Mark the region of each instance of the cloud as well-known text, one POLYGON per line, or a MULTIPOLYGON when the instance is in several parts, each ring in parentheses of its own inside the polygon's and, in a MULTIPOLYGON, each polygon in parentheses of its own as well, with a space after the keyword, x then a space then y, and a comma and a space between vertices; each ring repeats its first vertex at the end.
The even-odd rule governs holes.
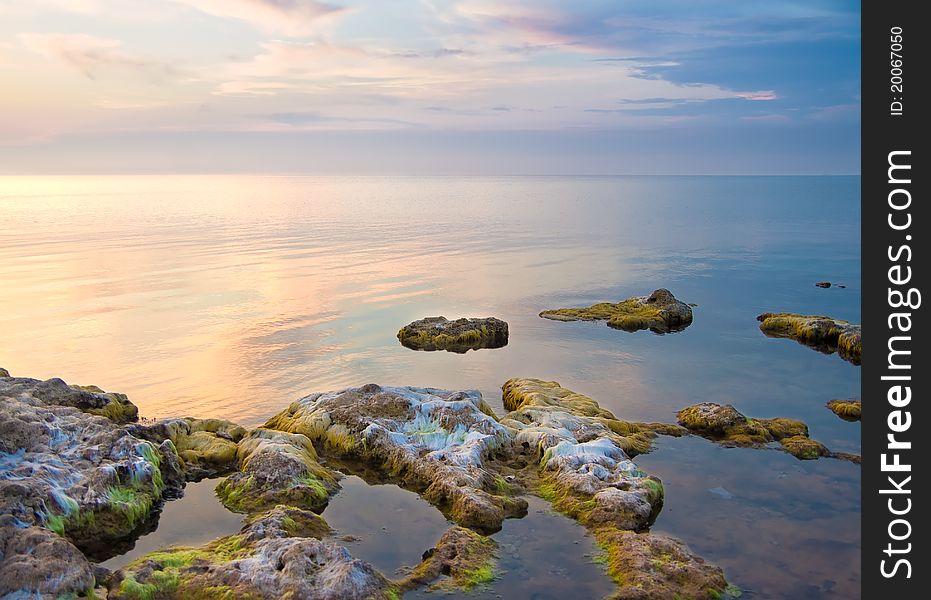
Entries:
POLYGON ((302 37, 314 35, 332 18, 347 12, 345 8, 315 0, 174 0, 210 15, 240 20, 248 23, 263 31, 291 37, 302 37))
POLYGON ((178 70, 167 62, 131 55, 121 50, 122 43, 118 40, 82 34, 70 34, 26 32, 16 36, 26 49, 30 51, 78 70, 89 78, 93 79, 105 71, 121 70, 144 74, 151 79, 158 80, 175 77, 179 74, 178 70))

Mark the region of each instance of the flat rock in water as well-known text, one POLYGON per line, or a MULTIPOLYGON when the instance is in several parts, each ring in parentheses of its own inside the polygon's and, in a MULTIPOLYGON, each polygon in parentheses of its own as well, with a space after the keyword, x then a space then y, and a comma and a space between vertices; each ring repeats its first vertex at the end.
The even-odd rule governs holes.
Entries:
POLYGON ((824 316, 808 316, 791 313, 763 313, 757 317, 762 332, 769 337, 793 339, 822 353, 829 354, 836 352, 842 358, 856 365, 860 365, 862 348, 860 325, 824 316))
POLYGON ((778 442, 783 450, 801 460, 811 460, 823 457, 830 457, 859 462, 859 457, 843 453, 833 453, 822 444, 810 438, 807 425, 799 420, 783 418, 755 419, 745 416, 732 406, 706 402, 693 405, 680 410, 677 414, 679 423, 693 433, 727 447, 744 447, 763 448, 774 442, 778 442))
POLYGON ((416 350, 444 350, 457 353, 486 348, 500 348, 508 344, 508 323, 494 317, 480 318, 463 318, 452 320, 440 317, 427 317, 411 323, 400 330, 397 336, 403 346, 416 350))
POLYGON ((647 329, 657 333, 669 333, 682 331, 692 323, 693 316, 691 306, 676 299, 670 291, 665 289, 659 289, 646 296, 629 298, 617 303, 600 303, 584 308, 566 308, 541 311, 539 317, 561 321, 583 321, 606 320, 609 327, 630 332, 647 329))

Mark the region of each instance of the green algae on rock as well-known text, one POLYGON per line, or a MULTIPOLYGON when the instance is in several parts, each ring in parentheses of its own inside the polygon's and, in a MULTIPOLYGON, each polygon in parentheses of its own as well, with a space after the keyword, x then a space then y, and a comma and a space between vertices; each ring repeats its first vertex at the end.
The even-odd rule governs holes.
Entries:
POLYGON ((174 446, 181 460, 186 479, 191 482, 207 477, 225 474, 233 470, 237 465, 237 444, 247 433, 245 429, 235 423, 218 419, 196 419, 188 417, 164 419, 157 422, 133 425, 130 430, 135 436, 159 443, 169 440, 174 446))
POLYGON ((553 429, 567 428, 579 439, 590 439, 600 435, 607 437, 631 457, 648 452, 657 434, 679 436, 688 432, 680 426, 670 424, 629 422, 617 418, 591 398, 563 387, 558 382, 529 378, 516 378, 507 381, 502 387, 502 399, 504 407, 512 413, 502 418, 502 423, 523 432, 525 437, 534 433, 534 427, 541 428, 539 433, 548 433, 553 429))
POLYGON ((286 506, 278 506, 265 513, 250 517, 240 533, 215 540, 200 548, 171 548, 150 553, 117 572, 110 578, 108 598, 116 600, 183 599, 248 599, 311 598, 326 600, 358 599, 391 600, 398 598, 397 587, 367 563, 353 558, 346 549, 322 539, 329 530, 322 518, 308 511, 286 506))
POLYGON ((491 416, 493 412, 477 391, 456 392, 431 388, 367 386, 307 396, 266 422, 266 428, 302 434, 317 444, 323 454, 360 461, 376 466, 394 482, 418 492, 456 523, 483 531, 498 531, 504 518, 524 516, 527 509, 526 501, 502 492, 496 482, 495 473, 487 468, 486 459, 511 451, 511 433, 491 416))
POLYGON ((786 418, 754 419, 744 415, 731 405, 723 405, 705 402, 684 408, 677 413, 678 422, 692 432, 722 445, 732 447, 763 447, 777 441, 783 450, 802 460, 811 460, 823 457, 831 457, 853 461, 851 455, 831 452, 819 442, 810 439, 807 425, 800 421, 786 418))
POLYGON ((615 598, 665 599, 670 598, 724 598, 729 588, 720 568, 704 561, 674 539, 645 532, 662 509, 664 494, 663 482, 639 469, 623 450, 636 435, 649 446, 655 430, 680 436, 686 429, 672 425, 667 426, 621 421, 591 398, 564 388, 557 383, 535 379, 511 379, 503 385, 504 405, 512 412, 502 418, 501 423, 517 430, 515 442, 530 459, 525 469, 516 471, 515 477, 521 486, 551 502, 554 508, 585 525, 605 551, 603 562, 618 588, 615 598))
POLYGON ((471 589, 479 585, 488 583, 496 577, 495 565, 497 554, 497 543, 492 539, 465 528, 456 526, 445 532, 434 548, 425 551, 422 562, 399 584, 403 591, 431 584, 427 591, 450 591, 456 589, 471 589))
POLYGON ((311 440, 301 434, 257 428, 239 442, 237 455, 241 469, 228 477, 217 486, 216 491, 224 505, 236 512, 254 512, 281 504, 304 507, 319 512, 327 505, 330 496, 338 490, 337 475, 319 464, 317 454, 311 440))
POLYGON ((532 465, 539 469, 538 480, 531 480, 530 487, 559 510, 587 525, 611 524, 622 529, 641 530, 652 524, 663 505, 663 487, 660 480, 641 471, 630 459, 624 448, 648 449, 654 433, 641 425, 620 421, 590 398, 563 388, 558 383, 534 379, 511 379, 502 386, 505 407, 514 409, 501 419, 501 424, 517 430, 514 443, 532 457, 532 465))
POLYGON ((604 564, 609 575, 619 587, 612 598, 628 600, 666 600, 678 598, 686 598, 698 600, 716 600, 739 597, 739 591, 729 585, 721 569, 696 555, 683 543, 669 536, 621 530, 613 527, 602 527, 594 530, 593 535, 605 554, 598 560, 604 564))
POLYGON ((841 418, 847 421, 859 421, 861 418, 861 400, 846 400, 836 399, 828 402, 827 407, 833 412, 841 418))
POLYGON ((428 317, 413 322, 399 330, 397 337, 403 346, 416 350, 445 350, 458 353, 485 348, 499 348, 508 344, 508 323, 493 317, 481 318, 462 318, 451 321, 441 316, 439 317, 428 317))
POLYGON ((687 304, 677 300, 669 290, 659 288, 647 296, 629 298, 617 303, 600 303, 584 308, 569 308, 546 310, 540 313, 540 317, 561 321, 583 321, 606 320, 608 326, 630 332, 649 329, 657 333, 669 333, 681 331, 691 324, 693 317, 691 307, 687 304))
POLYGON ((169 489, 180 489, 180 476, 175 470, 178 460, 171 442, 159 445, 131 435, 126 426, 118 426, 111 419, 81 411, 80 399, 96 393, 73 389, 60 380, 41 381, 23 378, 1 378, 0 383, 0 510, 0 515, 11 515, 24 525, 43 526, 67 538, 85 552, 92 552, 130 535, 144 523, 169 489))
POLYGON ((791 313, 763 313, 757 317, 762 332, 770 337, 793 339, 802 344, 826 354, 837 353, 841 358, 856 365, 860 364, 862 351, 861 326, 824 316, 807 316, 791 313))

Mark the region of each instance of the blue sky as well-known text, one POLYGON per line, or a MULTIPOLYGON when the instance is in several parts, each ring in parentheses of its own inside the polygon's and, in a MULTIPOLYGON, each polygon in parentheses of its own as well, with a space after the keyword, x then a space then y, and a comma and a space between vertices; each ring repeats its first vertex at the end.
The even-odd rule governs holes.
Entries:
POLYGON ((241 0, 0 0, 0 173, 217 172, 308 173, 855 173, 859 171, 860 53, 859 2, 719 1, 484 1, 396 0, 390 1, 241 0))

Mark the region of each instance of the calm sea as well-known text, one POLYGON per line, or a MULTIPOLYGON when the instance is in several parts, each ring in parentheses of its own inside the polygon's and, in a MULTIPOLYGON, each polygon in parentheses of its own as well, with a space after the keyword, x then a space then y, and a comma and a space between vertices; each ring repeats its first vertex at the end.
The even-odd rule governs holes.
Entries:
MULTIPOLYGON (((859 397, 860 369, 837 358, 761 334, 754 316, 764 311, 792 311, 860 321, 860 180, 852 177, 358 177, 121 176, 117 177, 0 177, 0 364, 17 376, 53 377, 127 393, 147 417, 177 416, 222 417, 254 427, 304 394, 369 382, 478 390, 500 411, 500 385, 512 376, 548 378, 593 397, 621 419, 674 422, 676 410, 699 401, 730 403, 752 417, 790 417, 807 421, 812 436, 837 451, 859 452, 860 424, 843 422, 824 406, 829 399, 859 397), (660 287, 696 305, 694 325, 678 334, 624 333, 597 323, 560 323, 536 317, 542 309, 620 300, 660 287), (431 315, 500 317, 510 323, 511 341, 505 348, 466 353, 416 352, 400 347, 394 335, 403 324, 431 315), (817 289, 820 279, 845 284, 846 288, 817 289)), ((860 579, 860 467, 831 459, 803 462, 777 451, 721 448, 698 438, 659 438, 656 451, 636 461, 666 483, 667 502, 653 530, 675 534, 701 555, 720 564, 750 598, 856 598, 860 579)), ((491 594, 519 597, 507 581, 543 581, 533 598, 565 597, 558 584, 588 569, 585 532, 541 507, 531 513, 527 526, 509 523, 501 535, 506 573, 491 594)), ((364 532, 353 532, 351 514, 364 512, 367 502, 389 503, 415 526, 440 514, 408 492, 349 479, 344 500, 334 499, 333 514, 357 539, 349 550, 387 570, 417 561, 426 541, 415 535, 416 547, 371 523, 364 532)), ((151 545, 180 541, 158 529, 144 539, 151 545)), ((217 508, 208 495, 191 493, 207 511, 217 508)))

